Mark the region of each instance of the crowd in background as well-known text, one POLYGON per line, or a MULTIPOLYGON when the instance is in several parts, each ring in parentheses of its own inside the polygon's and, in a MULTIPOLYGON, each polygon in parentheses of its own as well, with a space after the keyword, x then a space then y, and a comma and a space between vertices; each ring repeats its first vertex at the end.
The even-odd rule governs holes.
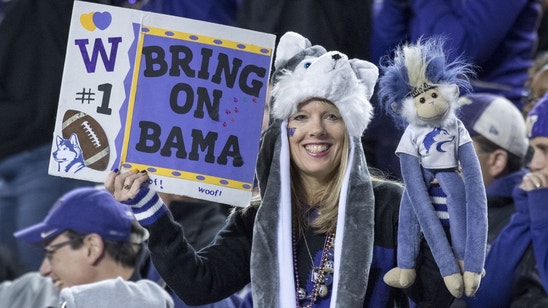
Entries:
MULTIPOLYGON (((449 59, 461 57, 475 65, 476 75, 472 78, 473 94, 463 98, 461 119, 471 134, 481 165, 488 199, 489 223, 488 252, 484 284, 507 290, 503 297, 498 290, 496 295, 504 306, 513 301, 517 305, 541 305, 548 302, 547 264, 539 265, 538 242, 542 240, 541 224, 530 216, 541 217, 547 199, 528 197, 530 191, 548 186, 537 174, 548 171, 548 165, 540 166, 540 152, 544 148, 535 137, 548 137, 544 131, 527 132, 526 121, 530 115, 548 118, 548 109, 534 108, 538 102, 548 100, 548 16, 548 0, 524 0, 504 2, 493 0, 460 1, 412 0, 273 1, 265 0, 188 1, 168 0, 88 0, 92 2, 125 7, 201 20, 275 34, 278 39, 288 31, 295 31, 328 51, 338 50, 351 58, 363 59, 379 65, 391 57, 393 49, 403 42, 413 42, 422 37, 441 35, 447 37, 449 59), (484 120, 493 127, 506 123, 499 118, 483 119, 483 111, 501 109, 501 115, 518 126, 506 133, 514 137, 504 141, 492 140, 484 130, 473 125, 484 120), (524 241, 515 251, 513 265, 501 265, 501 259, 514 241, 524 241), (508 277, 492 274, 499 271, 509 276, 518 276, 501 284, 508 277)), ((68 192, 98 184, 51 176, 47 172, 73 0, 0 0, 0 157, 0 281, 12 281, 44 266, 44 251, 13 236, 15 232, 41 222, 48 214, 58 199, 68 192)), ((197 249, 205 247, 224 226, 231 209, 225 205, 204 204, 200 201, 164 195, 160 198, 168 206, 172 219, 183 226, 187 239, 197 249), (207 229, 199 229, 197 224, 208 225, 207 229)), ((401 181, 400 165, 395 151, 401 136, 392 121, 376 103, 376 92, 370 99, 374 109, 374 117, 360 140, 368 166, 394 182, 401 181)), ((180 290, 173 290, 148 258, 143 256, 139 271, 142 277, 156 280, 173 300, 175 307, 187 307, 177 295, 180 290)), ((238 307, 251 297, 248 285, 224 299, 216 299, 210 307, 238 307)), ((493 295, 492 288, 479 289, 476 300, 466 299, 454 301, 453 307, 482 307, 493 295)))

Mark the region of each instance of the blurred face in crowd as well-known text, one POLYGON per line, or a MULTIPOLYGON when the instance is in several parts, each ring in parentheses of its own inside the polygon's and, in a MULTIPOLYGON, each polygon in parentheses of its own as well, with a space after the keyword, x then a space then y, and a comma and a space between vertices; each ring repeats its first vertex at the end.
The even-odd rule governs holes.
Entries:
POLYGON ((83 284, 93 282, 91 278, 92 273, 89 269, 90 261, 88 251, 85 242, 88 237, 82 238, 82 237, 70 239, 67 235, 67 231, 57 236, 44 247, 45 257, 40 268, 40 274, 51 278, 56 287, 60 290, 64 288, 83 284), (79 245, 80 248, 74 249, 71 245, 79 245))
POLYGON ((543 137, 540 136, 530 139, 530 145, 533 149, 534 153, 529 166, 532 172, 539 172, 547 176, 548 176, 548 137, 543 137))
POLYGON ((523 113, 526 115, 532 108, 537 101, 544 96, 544 94, 548 92, 548 66, 538 71, 534 76, 531 82, 530 88, 530 92, 528 100, 523 107, 523 113))
POLYGON ((490 172, 489 169, 490 162, 493 158, 491 154, 487 152, 483 151, 479 142, 473 138, 472 137, 474 147, 479 161, 482 173, 483 181, 485 187, 489 186, 489 184, 493 181, 493 177, 490 172))

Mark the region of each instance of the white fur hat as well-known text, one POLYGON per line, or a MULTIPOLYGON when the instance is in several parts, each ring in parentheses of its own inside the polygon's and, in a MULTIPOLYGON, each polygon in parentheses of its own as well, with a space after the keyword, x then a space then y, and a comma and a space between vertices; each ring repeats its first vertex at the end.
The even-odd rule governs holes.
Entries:
POLYGON ((272 108, 272 116, 276 119, 284 120, 297 111, 297 104, 313 98, 325 99, 335 104, 341 113, 349 132, 350 136, 361 136, 372 118, 373 108, 369 100, 372 96, 374 87, 378 77, 378 68, 373 64, 364 60, 350 59, 344 54, 337 51, 326 52, 322 49, 315 52, 304 52, 310 47, 307 39, 294 32, 289 32, 281 37, 277 50, 277 56, 275 62, 275 75, 272 94, 274 102, 272 108), (285 67, 291 64, 291 68, 285 67), (301 61, 296 63, 296 59, 301 61))

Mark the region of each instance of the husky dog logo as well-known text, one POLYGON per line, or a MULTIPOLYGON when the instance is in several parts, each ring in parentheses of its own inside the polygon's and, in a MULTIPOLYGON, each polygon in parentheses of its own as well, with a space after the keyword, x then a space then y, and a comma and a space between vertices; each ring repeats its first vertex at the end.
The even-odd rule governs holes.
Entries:
POLYGON ((425 136, 423 143, 427 151, 427 154, 430 153, 430 149, 435 145, 436 151, 441 152, 447 152, 442 148, 444 144, 454 141, 455 136, 450 135, 448 130, 437 127, 425 136))
POLYGON ((59 136, 56 136, 56 144, 57 148, 52 155, 54 159, 58 164, 58 171, 63 171, 67 173, 76 173, 82 169, 86 166, 84 160, 82 150, 79 143, 78 138, 76 134, 72 134, 69 139, 65 139, 59 136))

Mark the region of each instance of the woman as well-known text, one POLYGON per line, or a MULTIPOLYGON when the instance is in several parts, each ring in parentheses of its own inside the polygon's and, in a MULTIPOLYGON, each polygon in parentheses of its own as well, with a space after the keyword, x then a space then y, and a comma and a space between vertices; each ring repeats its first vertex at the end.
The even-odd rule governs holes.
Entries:
MULTIPOLYGON (((154 264, 167 283, 187 304, 196 305, 217 301, 241 289, 251 281, 254 307, 369 307, 408 306, 407 298, 401 290, 391 288, 382 282, 382 275, 395 265, 398 210, 402 189, 398 184, 381 180, 371 180, 359 138, 371 119, 372 107, 369 102, 378 74, 377 68, 368 62, 349 58, 338 52, 327 52, 294 32, 281 37, 278 47, 272 94, 271 125, 263 134, 257 169, 262 200, 234 212, 211 245, 197 252, 186 241, 182 228, 176 224, 156 194, 143 185, 148 178, 146 172, 111 173, 104 184, 118 199, 132 206, 137 218, 150 232, 150 248, 154 264)), ((417 282, 406 291, 416 303, 441 307, 446 306, 453 300, 444 286, 432 258, 428 256, 419 266, 417 282)))

